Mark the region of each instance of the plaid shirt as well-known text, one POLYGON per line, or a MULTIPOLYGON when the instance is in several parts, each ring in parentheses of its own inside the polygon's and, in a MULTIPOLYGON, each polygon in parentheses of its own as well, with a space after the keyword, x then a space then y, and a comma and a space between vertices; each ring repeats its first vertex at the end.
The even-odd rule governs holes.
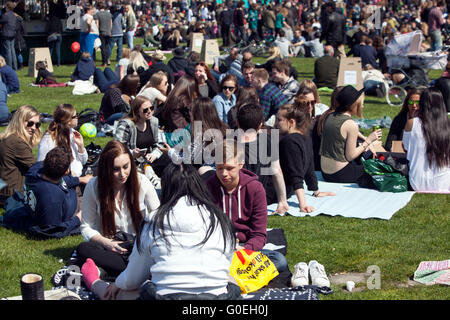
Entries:
POLYGON ((280 89, 272 83, 268 82, 261 90, 258 90, 261 108, 262 106, 264 110, 265 120, 269 119, 272 115, 277 113, 278 109, 283 105, 288 103, 289 99, 288 97, 284 95, 280 89))
POLYGON ((290 77, 286 83, 284 85, 278 84, 278 87, 282 92, 288 99, 288 103, 293 103, 300 86, 297 80, 296 80, 292 77, 290 77))

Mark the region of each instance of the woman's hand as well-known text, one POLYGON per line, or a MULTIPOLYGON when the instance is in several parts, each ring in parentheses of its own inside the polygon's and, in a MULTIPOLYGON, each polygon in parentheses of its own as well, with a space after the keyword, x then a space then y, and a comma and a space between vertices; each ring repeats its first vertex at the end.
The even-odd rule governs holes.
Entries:
POLYGON ((315 197, 320 197, 333 196, 337 195, 333 192, 322 192, 318 191, 320 192, 314 194, 315 197))
POLYGON ((83 137, 78 131, 74 130, 73 129, 73 133, 74 141, 79 148, 84 148, 84 141, 83 137))
POLYGON ((416 109, 408 112, 408 118, 410 119, 414 119, 412 118, 418 117, 418 111, 420 110, 416 109))
POLYGON ((159 147, 159 148, 164 154, 168 154, 169 150, 171 149, 170 145, 168 145, 165 141, 164 143, 164 147, 159 147))
POLYGON ((303 208, 300 204, 300 211, 303 212, 310 213, 316 210, 315 209, 315 208, 311 206, 303 206, 303 208))
POLYGON ((120 290, 115 284, 116 283, 111 283, 106 289, 106 290, 103 297, 104 300, 116 300, 117 294, 118 294, 120 290))
POLYGON ((378 140, 381 139, 382 135, 382 131, 383 130, 379 129, 374 131, 367 137, 367 143, 373 143, 373 142, 378 140))
POLYGON ((139 148, 135 148, 133 151, 133 156, 134 158, 138 158, 142 156, 145 156, 145 152, 144 151, 140 151, 140 149, 139 148))
POLYGON ((145 155, 146 160, 151 163, 153 163, 154 159, 155 161, 155 156, 153 154, 149 153, 150 154, 145 155))
POLYGON ((286 200, 279 202, 277 208, 274 212, 274 214, 278 214, 283 215, 289 210, 289 205, 286 200))
POLYGON ((109 240, 111 239, 107 239, 103 245, 106 249, 116 253, 123 254, 128 252, 128 250, 124 248, 123 248, 119 245, 124 242, 109 240))

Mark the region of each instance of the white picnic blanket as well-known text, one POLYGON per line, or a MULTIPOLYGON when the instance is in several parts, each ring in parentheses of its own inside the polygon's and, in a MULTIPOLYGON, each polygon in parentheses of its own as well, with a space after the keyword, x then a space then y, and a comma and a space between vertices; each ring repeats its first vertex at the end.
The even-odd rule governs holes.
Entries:
MULTIPOLYGON (((305 195, 307 204, 316 209, 311 213, 300 212, 298 200, 295 194, 287 200, 290 208, 286 214, 297 217, 314 216, 321 214, 363 219, 376 218, 388 220, 399 210, 408 204, 415 192, 408 192, 410 191, 400 193, 382 192, 375 190, 361 188, 356 184, 330 183, 323 181, 321 172, 315 171, 318 178, 319 191, 325 191, 334 192, 336 196, 325 197, 317 198, 312 195, 312 191, 308 191, 305 184, 305 195)), ((270 216, 276 210, 277 204, 268 205, 268 212, 270 216)))

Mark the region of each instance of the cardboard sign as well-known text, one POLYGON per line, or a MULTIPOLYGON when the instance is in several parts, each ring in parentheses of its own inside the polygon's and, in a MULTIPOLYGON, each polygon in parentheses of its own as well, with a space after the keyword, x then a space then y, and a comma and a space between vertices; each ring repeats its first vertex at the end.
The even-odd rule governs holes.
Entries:
POLYGON ((350 85, 354 86, 358 90, 362 90, 363 86, 362 72, 361 59, 360 57, 342 57, 340 60, 340 65, 337 83, 337 86, 343 86, 350 85))
POLYGON ((191 33, 190 36, 190 51, 194 51, 199 53, 200 54, 201 54, 203 45, 204 35, 201 33, 191 33))
POLYGON ((218 43, 217 39, 212 39, 208 40, 203 40, 203 44, 201 52, 201 60, 205 62, 208 66, 214 63, 214 57, 220 56, 219 46, 218 43))
POLYGON ((29 53, 28 66, 28 76, 33 77, 37 77, 38 71, 35 67, 36 62, 41 61, 45 61, 47 64, 47 69, 49 72, 53 72, 53 67, 49 49, 48 47, 42 47, 40 48, 31 48, 29 53))

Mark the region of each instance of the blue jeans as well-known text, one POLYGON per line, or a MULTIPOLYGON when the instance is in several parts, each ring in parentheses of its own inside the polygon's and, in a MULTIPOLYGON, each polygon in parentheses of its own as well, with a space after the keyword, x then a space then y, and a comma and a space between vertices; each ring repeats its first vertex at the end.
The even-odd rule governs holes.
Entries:
POLYGON ((117 56, 116 60, 118 61, 121 59, 123 42, 123 37, 122 35, 120 36, 112 36, 109 41, 109 57, 110 57, 115 44, 117 44, 117 56))
POLYGON ((114 125, 114 122, 119 120, 128 114, 124 113, 122 113, 118 112, 120 113, 115 113, 108 117, 109 118, 105 120, 106 123, 110 125, 114 125))
POLYGON ((60 35, 58 35, 56 41, 49 42, 50 56, 51 58, 54 49, 55 49, 56 55, 57 66, 60 66, 61 64, 61 50, 62 36, 60 35))
POLYGON ((267 256, 273 263, 277 269, 279 273, 280 273, 288 269, 288 264, 286 259, 284 255, 281 253, 277 251, 265 249, 263 249, 259 251, 267 256))
POLYGON ((94 74, 94 84, 99 88, 102 93, 106 92, 106 91, 112 84, 120 82, 120 81, 116 74, 108 67, 106 67, 103 72, 101 69, 97 68, 95 69, 94 74))
MULTIPOLYGON (((8 120, 8 117, 9 113, 8 108, 6 104, 2 105, 0 105, 0 123, 8 120)), ((6 92, 5 93, 6 95, 6 92)))
POLYGON ((4 57, 7 65, 9 65, 12 69, 17 70, 17 59, 15 51, 15 39, 13 38, 2 38, 1 41, 1 50, 2 54, 4 57))
POLYGON ((133 31, 127 31, 126 34, 128 45, 131 51, 132 49, 133 51, 134 46, 133 44, 133 40, 135 32, 135 30, 131 30, 133 31))

